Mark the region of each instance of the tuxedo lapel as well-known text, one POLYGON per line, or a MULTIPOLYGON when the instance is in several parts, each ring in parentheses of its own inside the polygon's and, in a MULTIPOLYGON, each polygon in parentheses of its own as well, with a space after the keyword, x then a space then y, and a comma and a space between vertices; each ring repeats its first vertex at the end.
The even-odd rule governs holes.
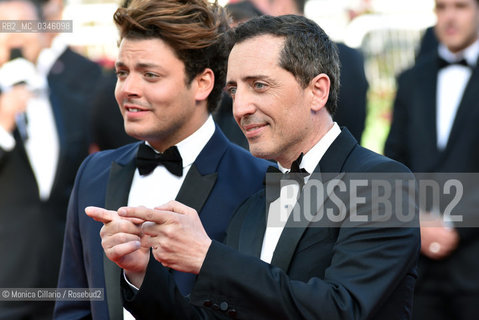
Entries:
POLYGON ((190 169, 182 185, 176 198, 177 201, 182 203, 194 209, 199 213, 201 210, 215 184, 217 177, 217 172, 214 173, 203 175, 199 172, 195 164, 193 164, 190 169))
POLYGON ((264 192, 253 205, 253 210, 247 209, 251 212, 246 215, 239 233, 238 246, 238 250, 242 253, 258 257, 260 256, 264 235, 266 229, 267 209, 265 195, 264 192))
MULTIPOLYGON (((16 148, 21 151, 20 152, 22 159, 23 160, 27 163, 30 164, 26 149, 25 148, 24 142, 22 138, 20 133, 16 127, 13 132, 13 135, 15 140, 16 148)), ((34 175, 33 173, 33 169, 31 169, 32 175, 34 175)), ((31 168, 30 166, 27 167, 31 168)))
MULTIPOLYGON (((111 210, 116 210, 122 206, 127 205, 129 193, 135 169, 134 158, 137 148, 134 148, 127 157, 124 162, 112 162, 105 200, 105 208, 111 210)), ((106 296, 109 314, 109 319, 123 319, 123 313, 122 300, 120 286, 121 269, 117 265, 107 258, 103 251, 103 262, 105 281, 105 286, 106 296)))
MULTIPOLYGON (((305 207, 304 203, 305 199, 305 193, 302 191, 290 215, 278 242, 271 261, 271 264, 282 269, 283 271, 287 272, 298 243, 311 221, 306 219, 305 218, 305 207), (297 211, 299 215, 296 214, 297 211)), ((312 180, 321 179, 319 164, 305 186, 303 190, 308 188, 312 180)), ((322 204, 314 203, 310 203, 311 212, 308 213, 316 212, 322 204)), ((310 202, 313 202, 317 197, 313 197, 310 202)))
MULTIPOLYGON (((316 197, 311 197, 302 192, 295 207, 289 217, 285 227, 280 237, 272 258, 271 264, 278 267, 287 272, 292 259, 298 244, 301 238, 311 222, 312 219, 306 219, 306 217, 310 217, 319 210, 332 192, 334 188, 332 188, 325 196, 322 203, 315 203, 316 197), (308 208, 311 212, 305 212, 305 196, 310 202, 308 208), (295 216, 295 209, 300 214, 295 216)), ((337 173, 342 172, 342 167, 348 155, 357 143, 357 142, 346 128, 343 128, 341 133, 329 148, 314 171, 308 182, 305 186, 304 190, 308 190, 309 186, 317 181, 321 181, 325 185, 333 177, 329 177, 325 181, 320 172, 337 173)))
POLYGON ((217 127, 213 135, 198 156, 189 171, 177 195, 176 200, 195 209, 199 214, 203 206, 207 200, 216 182, 218 166, 228 145, 227 140, 217 127))

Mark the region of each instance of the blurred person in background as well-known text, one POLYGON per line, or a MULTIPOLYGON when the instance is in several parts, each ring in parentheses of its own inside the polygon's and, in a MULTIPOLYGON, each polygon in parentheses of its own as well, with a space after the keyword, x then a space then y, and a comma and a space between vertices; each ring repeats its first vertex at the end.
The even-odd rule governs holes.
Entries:
MULTIPOLYGON (((88 152, 87 114, 90 96, 101 73, 99 66, 64 47, 50 46, 51 35, 44 33, 13 33, 0 33, 0 84, 2 92, 0 96, 0 259, 2 263, 0 270, 0 288, 55 288, 57 283, 68 200, 76 171, 88 152)), ((1 300, 0 305, 0 319, 51 319, 54 301, 11 301, 1 300)), ((34 2, 18 0, 0 0, 0 20, 40 20, 44 12, 34 2)))
POLYGON ((426 56, 430 55, 432 51, 437 51, 437 50, 439 43, 435 32, 435 28, 436 27, 433 26, 426 28, 420 40, 419 46, 417 50, 416 57, 416 61, 424 56, 426 56))
POLYGON ((251 1, 243 0, 245 1, 233 2, 228 3, 225 7, 232 21, 230 25, 235 28, 237 25, 250 19, 256 17, 263 15, 263 14, 251 1))
POLYGON ((138 140, 128 135, 125 130, 123 123, 123 119, 114 95, 117 77, 115 70, 105 70, 103 80, 99 87, 96 95, 92 100, 90 119, 90 132, 91 138, 90 149, 89 153, 110 149, 114 149, 124 145, 138 140))
MULTIPOLYGON (((137 140, 127 135, 124 129, 121 115, 114 97, 114 90, 116 83, 116 76, 115 71, 105 66, 102 76, 95 79, 91 76, 89 76, 91 83, 84 85, 85 89, 88 89, 90 98, 88 108, 89 112, 88 116, 90 141, 89 153, 95 152, 100 150, 111 149, 136 141, 137 140)), ((67 67, 64 76, 68 72, 68 77, 73 80, 79 74, 72 74, 80 69, 74 65, 85 66, 85 58, 77 53, 67 46, 67 41, 60 35, 56 33, 47 33, 47 46, 58 52, 63 52, 58 58, 58 64, 63 64, 67 67)), ((58 20, 62 19, 64 4, 64 0, 29 0, 40 6, 45 20, 58 20)), ((125 0, 121 6, 126 6, 129 1, 125 0)))
MULTIPOLYGON (((392 124, 385 146, 385 155, 402 162, 415 172, 479 172, 479 132, 478 128, 479 116, 479 70, 477 66, 479 51, 479 0, 435 0, 435 10, 437 17, 435 33, 439 41, 438 47, 421 57, 412 68, 402 73, 398 78, 398 88, 395 100, 392 124)), ((476 319, 479 312, 479 231, 475 228, 460 228, 444 223, 442 219, 438 219, 433 227, 422 223, 421 228, 421 258, 419 264, 419 277, 415 292, 414 313, 415 319, 476 319)))

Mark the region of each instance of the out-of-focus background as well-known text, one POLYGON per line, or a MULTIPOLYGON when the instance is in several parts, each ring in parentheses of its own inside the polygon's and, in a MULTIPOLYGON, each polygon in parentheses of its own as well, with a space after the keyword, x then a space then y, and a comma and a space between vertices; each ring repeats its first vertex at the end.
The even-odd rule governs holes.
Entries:
MULTIPOLYGON (((426 28, 435 24, 434 0, 404 0, 400 1, 382 0, 310 0, 306 2, 305 15, 314 20, 335 40, 361 50, 364 56, 366 73, 369 82, 367 123, 362 139, 362 145, 381 153, 388 131, 391 117, 392 101, 395 91, 395 76, 401 71, 413 64, 420 37, 426 28)), ((118 35, 112 21, 112 16, 120 1, 86 0, 69 0, 64 11, 64 19, 73 20, 73 33, 66 33, 62 35, 76 50, 107 67, 111 67, 116 56, 118 35)), ((220 4, 225 5, 229 0, 221 0, 220 4)))

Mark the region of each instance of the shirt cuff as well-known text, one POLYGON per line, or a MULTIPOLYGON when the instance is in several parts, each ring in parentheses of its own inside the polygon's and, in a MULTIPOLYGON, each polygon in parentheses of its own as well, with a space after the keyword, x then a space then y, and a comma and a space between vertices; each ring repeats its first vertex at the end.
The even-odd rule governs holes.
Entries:
POLYGON ((139 291, 139 288, 138 288, 131 283, 128 279, 124 270, 122 270, 124 279, 128 285, 129 285, 131 289, 135 290, 135 292, 139 291))
POLYGON ((6 151, 11 151, 15 147, 16 143, 14 138, 12 134, 8 132, 2 127, 0 125, 0 147, 6 151))

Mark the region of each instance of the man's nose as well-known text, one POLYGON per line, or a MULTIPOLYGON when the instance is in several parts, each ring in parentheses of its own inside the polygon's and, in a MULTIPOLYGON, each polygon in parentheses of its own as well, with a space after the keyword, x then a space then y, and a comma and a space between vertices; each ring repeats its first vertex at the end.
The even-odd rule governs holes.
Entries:
POLYGON ((245 90, 243 90, 239 88, 237 88, 235 94, 233 98, 233 112, 235 119, 239 119, 250 114, 253 114, 255 111, 255 105, 252 99, 251 100, 251 95, 245 90))
POLYGON ((141 90, 140 91, 141 86, 139 80, 134 78, 134 76, 130 75, 123 80, 122 79, 121 89, 120 89, 122 93, 123 94, 127 96, 140 96, 141 90))

